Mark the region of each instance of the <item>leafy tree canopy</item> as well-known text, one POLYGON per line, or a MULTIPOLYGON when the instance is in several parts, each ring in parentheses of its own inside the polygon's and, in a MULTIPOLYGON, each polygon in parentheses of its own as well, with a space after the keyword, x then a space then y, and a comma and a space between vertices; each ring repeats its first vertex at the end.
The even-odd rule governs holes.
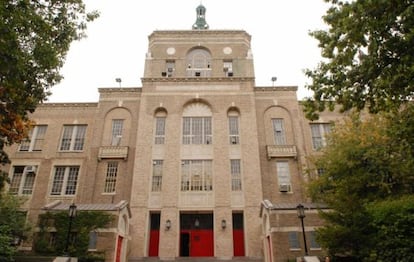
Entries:
POLYGON ((5 258, 8 262, 8 260, 12 261, 12 258, 16 251, 16 246, 13 245, 13 242, 17 239, 23 239, 27 237, 27 232, 30 230, 26 224, 26 218, 25 214, 20 211, 20 206, 21 202, 15 196, 5 194, 0 196, 0 258, 5 258))
POLYGON ((306 70, 306 75, 312 79, 312 84, 307 87, 313 91, 313 97, 306 100, 305 108, 307 119, 317 119, 318 113, 328 108, 333 109, 334 104, 341 104, 343 112, 352 108, 360 110, 368 108, 371 113, 391 110, 414 98, 414 2, 410 0, 380 0, 374 1, 358 0, 352 1, 324 0, 332 4, 323 19, 328 26, 327 30, 314 31, 309 34, 319 41, 323 60, 314 70, 306 70))
POLYGON ((414 105, 408 104, 402 111, 366 116, 362 119, 359 114, 355 114, 348 118, 342 123, 336 125, 329 139, 328 145, 314 160, 315 167, 324 170, 323 174, 309 184, 309 192, 313 201, 326 203, 332 210, 320 214, 326 220, 327 225, 319 230, 319 241, 333 256, 350 258, 354 261, 380 261, 381 257, 387 255, 388 259, 382 261, 403 261, 396 256, 413 258, 412 253, 412 245, 414 238, 411 227, 400 227, 405 223, 410 226, 414 220, 412 205, 407 204, 414 196, 414 135, 414 105), (395 214, 385 218, 385 214, 395 214), (390 232, 397 232, 393 236, 390 232), (386 246, 388 251, 384 254, 386 246), (397 249, 396 243, 400 245, 397 249))
POLYGON ((82 0, 43 0, 39 1, 25 0, 1 0, 0 5, 0 164, 8 163, 7 154, 3 151, 4 147, 20 141, 27 135, 27 128, 30 124, 27 114, 34 111, 37 105, 46 99, 49 94, 49 88, 58 83, 62 78, 59 71, 63 64, 71 42, 85 37, 86 23, 93 20, 99 15, 95 12, 87 13, 82 0))

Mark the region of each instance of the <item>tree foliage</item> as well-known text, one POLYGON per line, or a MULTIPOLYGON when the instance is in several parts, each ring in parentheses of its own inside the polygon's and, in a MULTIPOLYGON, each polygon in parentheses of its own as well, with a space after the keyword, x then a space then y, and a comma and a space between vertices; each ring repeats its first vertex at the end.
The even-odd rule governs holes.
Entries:
POLYGON ((26 223, 26 218, 25 214, 20 211, 20 206, 21 202, 15 197, 10 195, 4 194, 0 194, 0 258, 3 257, 8 261, 11 260, 16 251, 16 247, 17 246, 13 245, 16 239, 22 240, 26 238, 27 234, 30 229, 26 223))
POLYGON ((326 203, 332 210, 320 214, 326 220, 327 225, 319 230, 319 240, 322 246, 326 247, 333 256, 352 258, 352 261, 380 261, 381 256, 389 255, 388 259, 382 261, 404 261, 391 256, 397 253, 402 257, 410 257, 413 262, 412 245, 414 238, 412 228, 400 228, 401 223, 412 224, 413 217, 412 206, 405 205, 409 199, 414 199, 414 139, 414 105, 409 104, 402 111, 368 116, 361 120, 360 114, 354 114, 343 123, 336 125, 329 139, 328 145, 314 161, 315 167, 324 170, 323 174, 309 184, 309 192, 313 201, 326 203), (385 218, 384 214, 393 212, 396 215, 385 218), (383 247, 392 248, 385 253, 383 247), (397 249, 392 243, 400 243, 397 249), (391 232, 399 233, 394 235, 388 234, 391 232), (398 209, 397 204, 404 208, 398 209), (380 238, 378 232, 382 232, 380 238))
MULTIPOLYGON (((47 213, 40 215, 39 224, 39 231, 36 237, 35 246, 35 251, 42 254, 48 254, 61 255, 65 249, 67 237, 67 231, 69 227, 69 220, 67 212, 47 212, 47 213), (53 227, 56 231, 55 240, 53 245, 50 244, 50 234, 49 229, 53 227)), ((68 250, 70 255, 78 257, 86 257, 87 255, 89 239, 89 233, 94 230, 101 228, 103 228, 113 221, 114 216, 104 212, 96 211, 78 211, 76 216, 73 220, 71 231, 76 236, 70 238, 75 241, 70 241, 68 250)))
POLYGON ((372 1, 358 0, 352 1, 324 0, 331 3, 331 6, 323 17, 324 22, 328 25, 328 30, 311 31, 310 35, 319 41, 322 56, 324 60, 313 70, 306 70, 306 75, 312 79, 312 84, 307 87, 313 91, 313 97, 306 100, 306 116, 310 119, 317 119, 318 113, 324 111, 327 107, 332 109, 334 104, 341 104, 343 112, 352 108, 360 110, 368 108, 371 113, 375 113, 394 109, 414 98, 414 2, 410 0, 382 0, 372 1))
POLYGON ((62 77, 59 73, 60 68, 62 67, 71 42, 85 37, 86 23, 93 20, 98 16, 96 12, 87 13, 82 0, 46 0, 42 1, 22 0, 1 0, 0 5, 0 164, 8 163, 7 154, 3 151, 4 147, 20 141, 27 135, 27 128, 30 124, 28 113, 33 112, 38 104, 46 99, 52 86, 58 83, 62 77))

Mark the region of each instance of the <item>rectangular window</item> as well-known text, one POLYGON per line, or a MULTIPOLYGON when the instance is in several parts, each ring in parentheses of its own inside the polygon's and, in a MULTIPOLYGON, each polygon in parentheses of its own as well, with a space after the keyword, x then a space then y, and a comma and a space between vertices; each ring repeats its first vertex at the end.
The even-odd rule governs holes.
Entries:
POLYGON ((162 185, 162 178, 163 164, 163 160, 154 160, 153 163, 152 185, 152 190, 153 192, 157 192, 161 191, 162 185))
POLYGON ((181 191, 212 191, 212 160, 183 160, 182 163, 181 187, 181 191))
POLYGON ((212 134, 211 117, 183 117, 183 144, 212 144, 212 134))
POLYGON ((88 250, 96 250, 97 248, 97 243, 98 233, 96 231, 93 231, 89 232, 89 239, 88 246, 88 250))
POLYGON ((224 61, 223 64, 223 70, 225 74, 225 76, 233 76, 233 65, 232 61, 224 61))
POLYGON ((272 119, 273 130, 274 132, 274 137, 275 145, 286 145, 285 133, 284 126, 284 121, 283 119, 275 118, 277 119, 272 119))
POLYGON ((104 193, 115 193, 116 189, 116 184, 118 169, 118 162, 108 162, 107 165, 106 178, 105 180, 104 193))
POLYGON ((310 248, 313 249, 321 249, 321 246, 319 244, 316 240, 316 233, 315 231, 311 231, 309 232, 310 244, 310 248))
POLYGON ((232 159, 231 161, 230 159, 231 169, 231 173, 232 187, 232 191, 240 191, 242 190, 241 179, 241 172, 240 159, 232 159))
POLYGON ((229 125, 229 134, 230 144, 239 144, 239 117, 237 116, 230 116, 228 117, 229 125))
POLYGON ((299 241, 298 232, 288 232, 288 236, 289 248, 295 250, 300 249, 300 245, 299 241))
POLYGON ((175 70, 175 61, 173 60, 167 60, 166 63, 166 76, 168 77, 172 77, 175 70))
POLYGON ((45 138, 45 134, 47 129, 47 125, 39 125, 32 127, 34 128, 30 130, 29 134, 29 138, 25 140, 20 144, 19 151, 42 151, 43 146, 45 138))
POLYGON ((60 150, 63 151, 79 151, 83 150, 84 143, 86 130, 86 125, 64 125, 63 128, 63 132, 61 141, 60 146, 60 150))
POLYGON ((79 171, 79 166, 56 166, 54 170, 53 182, 52 184, 51 195, 75 195, 76 192, 77 182, 79 171))
POLYGON ((281 162, 276 162, 277 171, 277 175, 279 187, 279 192, 287 192, 291 191, 290 184, 291 186, 291 180, 290 176, 289 163, 286 161, 279 161, 281 162))
POLYGON ((9 193, 15 195, 32 195, 35 179, 37 166, 14 166, 13 169, 13 175, 10 182, 9 193))
POLYGON ((155 144, 164 144, 165 142, 165 127, 166 117, 156 117, 155 135, 155 144))
POLYGON ((312 142, 313 148, 314 150, 318 150, 323 147, 326 146, 326 135, 330 133, 331 129, 331 124, 327 123, 312 123, 314 124, 310 124, 312 137, 312 142))
POLYGON ((112 136, 111 145, 114 146, 119 146, 121 143, 123 127, 124 120, 122 119, 113 119, 112 122, 112 136))

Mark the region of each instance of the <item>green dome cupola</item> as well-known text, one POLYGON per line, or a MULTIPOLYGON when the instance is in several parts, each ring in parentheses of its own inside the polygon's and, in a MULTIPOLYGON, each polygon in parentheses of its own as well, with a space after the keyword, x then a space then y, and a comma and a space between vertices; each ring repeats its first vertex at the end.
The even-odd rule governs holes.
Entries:
POLYGON ((196 22, 193 24, 192 29, 201 30, 206 29, 210 28, 209 27, 205 19, 206 9, 201 3, 196 9, 196 14, 197 12, 196 18, 196 22))

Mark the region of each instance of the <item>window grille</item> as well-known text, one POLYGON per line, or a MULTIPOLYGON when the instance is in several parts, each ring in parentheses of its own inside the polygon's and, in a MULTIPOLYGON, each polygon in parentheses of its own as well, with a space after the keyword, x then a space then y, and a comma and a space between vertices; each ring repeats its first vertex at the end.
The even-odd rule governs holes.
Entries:
POLYGON ((153 162, 153 166, 152 185, 152 190, 153 192, 157 192, 161 191, 162 185, 162 178, 163 164, 163 160, 154 160, 153 162))
POLYGON ((278 145, 286 145, 285 132, 284 127, 284 123, 283 119, 281 119, 275 118, 277 119, 272 119, 272 120, 274 135, 275 144, 278 145))
POLYGON ((123 126, 124 120, 122 119, 113 119, 112 122, 112 138, 111 145, 114 146, 119 146, 121 143, 122 136, 123 130, 123 126))
POLYGON ((212 191, 212 160, 183 160, 182 163, 181 187, 181 191, 212 191))
POLYGON ((104 193, 114 193, 116 190, 116 183, 118 171, 118 162, 108 162, 107 165, 106 178, 105 180, 104 193))
POLYGON ((67 125, 63 126, 63 132, 61 141, 60 146, 60 150, 63 151, 79 151, 83 150, 84 143, 86 131, 86 125, 67 125))
POLYGON ((326 135, 330 133, 331 129, 331 124, 327 123, 314 123, 310 124, 311 129, 312 141, 313 148, 314 150, 318 150, 323 147, 326 146, 326 135))
POLYGON ((212 144, 212 134, 211 117, 183 117, 183 144, 212 144))
POLYGON ((79 166, 56 166, 55 169, 53 179, 52 187, 51 191, 51 195, 74 195, 76 192, 78 175, 79 173, 79 166))
POLYGON ((231 161, 230 159, 231 169, 231 175, 232 187, 232 191, 238 191, 242 190, 241 175, 240 159, 233 159, 231 161))

